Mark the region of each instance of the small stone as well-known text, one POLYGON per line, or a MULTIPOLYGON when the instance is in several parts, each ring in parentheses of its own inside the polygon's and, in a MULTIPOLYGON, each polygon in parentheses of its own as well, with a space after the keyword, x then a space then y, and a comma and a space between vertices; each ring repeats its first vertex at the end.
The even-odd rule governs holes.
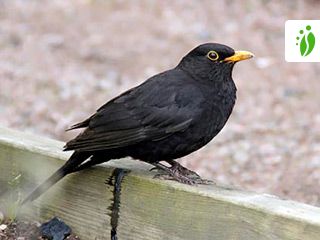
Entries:
POLYGON ((62 240, 64 239, 71 234, 71 228, 67 225, 61 220, 56 217, 45 223, 40 226, 40 231, 42 236, 47 238, 49 239, 58 240, 62 240))
POLYGON ((0 230, 3 231, 7 228, 7 225, 5 224, 1 224, 0 226, 0 230))
POLYGON ((261 69, 262 69, 269 67, 272 63, 273 65, 273 59, 266 57, 259 57, 261 58, 257 58, 256 63, 257 67, 261 69))
POLYGON ((48 34, 44 36, 44 43, 48 46, 54 48, 61 48, 63 46, 64 42, 64 37, 62 35, 54 34, 48 34))

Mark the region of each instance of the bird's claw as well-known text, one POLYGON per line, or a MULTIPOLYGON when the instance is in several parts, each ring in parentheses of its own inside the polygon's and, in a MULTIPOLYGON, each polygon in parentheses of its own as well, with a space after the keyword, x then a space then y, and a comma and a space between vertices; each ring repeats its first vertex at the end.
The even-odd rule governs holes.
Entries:
POLYGON ((174 176, 170 174, 164 174, 158 173, 160 174, 156 174, 153 178, 157 179, 166 180, 175 180, 181 183, 187 184, 190 185, 210 185, 215 184, 215 182, 210 180, 199 178, 194 178, 187 176, 180 175, 174 176))
POLYGON ((214 182, 210 180, 202 179, 197 173, 186 168, 176 162, 171 162, 172 166, 170 168, 164 166, 160 164, 157 165, 149 171, 151 171, 156 169, 161 172, 157 174, 153 177, 155 178, 165 180, 175 180, 181 183, 192 185, 203 184, 205 185, 214 184, 214 182))
POLYGON ((215 185, 216 183, 214 181, 206 179, 198 178, 200 179, 195 179, 195 183, 197 184, 204 185, 215 185))
POLYGON ((198 184, 192 179, 185 176, 179 175, 168 174, 164 174, 158 173, 160 174, 156 174, 153 178, 157 179, 166 180, 175 180, 181 183, 187 184, 190 185, 194 185, 198 184))

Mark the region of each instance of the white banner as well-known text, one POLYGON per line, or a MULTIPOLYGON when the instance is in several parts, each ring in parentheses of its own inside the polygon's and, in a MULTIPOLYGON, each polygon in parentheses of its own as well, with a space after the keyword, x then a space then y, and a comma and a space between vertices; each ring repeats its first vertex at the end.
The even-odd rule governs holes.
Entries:
POLYGON ((285 24, 285 58, 287 62, 320 62, 320 20, 288 20, 285 24))

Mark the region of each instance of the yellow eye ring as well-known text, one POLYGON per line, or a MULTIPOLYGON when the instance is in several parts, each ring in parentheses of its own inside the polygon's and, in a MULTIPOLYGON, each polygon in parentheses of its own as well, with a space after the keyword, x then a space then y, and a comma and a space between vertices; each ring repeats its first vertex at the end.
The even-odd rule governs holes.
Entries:
POLYGON ((215 51, 212 50, 208 52, 207 55, 208 58, 213 61, 217 60, 219 57, 218 53, 215 51))

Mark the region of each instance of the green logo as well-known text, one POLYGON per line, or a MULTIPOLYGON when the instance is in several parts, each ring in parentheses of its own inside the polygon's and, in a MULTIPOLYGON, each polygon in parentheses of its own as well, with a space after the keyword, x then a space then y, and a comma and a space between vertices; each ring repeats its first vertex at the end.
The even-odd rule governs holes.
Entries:
POLYGON ((309 25, 306 26, 306 31, 302 30, 299 31, 300 36, 297 36, 296 39, 298 42, 295 44, 300 46, 300 52, 301 56, 305 57, 309 55, 312 51, 314 49, 315 43, 315 37, 311 30, 311 26, 309 25))

